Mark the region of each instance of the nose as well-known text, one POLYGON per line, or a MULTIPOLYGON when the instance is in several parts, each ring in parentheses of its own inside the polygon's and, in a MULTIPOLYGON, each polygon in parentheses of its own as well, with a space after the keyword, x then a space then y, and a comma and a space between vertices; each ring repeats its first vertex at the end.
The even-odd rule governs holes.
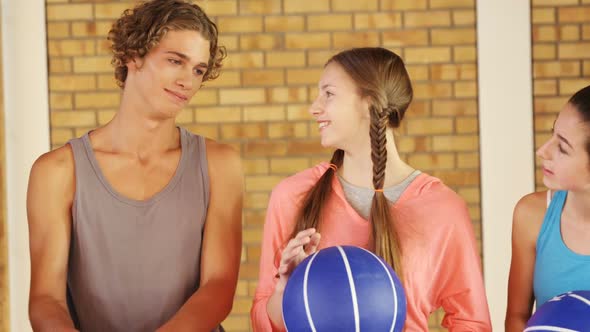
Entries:
POLYGON ((318 96, 312 103, 309 108, 308 110, 311 115, 315 117, 319 116, 323 111, 323 108, 320 100, 321 96, 318 96))
POLYGON ((540 158, 542 159, 547 160, 551 158, 550 149, 551 147, 554 143, 554 138, 553 136, 548 140, 536 151, 536 155, 540 158))
POLYGON ((180 74, 176 81, 176 85, 180 87, 181 89, 186 90, 192 90, 193 86, 193 81, 194 77, 193 76, 192 71, 191 69, 188 73, 184 71, 180 74))

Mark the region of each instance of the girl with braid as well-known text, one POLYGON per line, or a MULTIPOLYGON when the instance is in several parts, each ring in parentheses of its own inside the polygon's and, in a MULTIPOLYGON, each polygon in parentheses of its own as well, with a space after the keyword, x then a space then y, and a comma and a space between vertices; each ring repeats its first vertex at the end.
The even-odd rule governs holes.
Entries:
POLYGON ((412 99, 413 94, 410 80, 401 58, 389 50, 378 48, 358 48, 344 51, 333 56, 327 63, 319 83, 319 94, 309 110, 317 122, 322 146, 335 148, 332 159, 285 179, 275 187, 271 195, 265 222, 261 256, 259 281, 251 313, 254 331, 285 331, 282 313, 283 292, 290 274, 304 258, 320 249, 336 245, 352 245, 369 249, 385 259, 395 270, 403 283, 407 298, 407 315, 405 331, 428 331, 428 316, 442 306, 446 313, 442 324, 451 331, 491 331, 489 312, 482 279, 481 266, 473 230, 465 202, 438 179, 416 170, 401 160, 395 145, 393 129, 398 127, 412 99))

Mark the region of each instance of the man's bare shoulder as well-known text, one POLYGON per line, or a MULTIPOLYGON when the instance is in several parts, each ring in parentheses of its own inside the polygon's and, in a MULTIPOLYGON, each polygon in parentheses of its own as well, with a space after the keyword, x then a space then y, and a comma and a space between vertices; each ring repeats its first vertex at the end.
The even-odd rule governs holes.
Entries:
POLYGON ((207 161, 209 170, 209 174, 213 185, 218 185, 236 188, 242 186, 243 174, 242 164, 239 152, 235 148, 228 144, 221 143, 210 139, 206 139, 207 161))
POLYGON ((70 144, 65 145, 51 151, 45 153, 38 157, 33 166, 35 168, 42 170, 57 171, 62 170, 73 169, 74 165, 74 159, 72 150, 70 144))
POLYGON ((222 168, 229 167, 241 167, 241 159, 238 151, 232 146, 228 144, 218 142, 214 140, 210 139, 206 139, 207 157, 210 165, 222 167, 222 168))
POLYGON ((48 185, 68 186, 73 183, 75 166, 73 153, 71 145, 67 144, 63 146, 43 154, 37 158, 32 167, 31 172, 31 181, 41 181, 48 185))

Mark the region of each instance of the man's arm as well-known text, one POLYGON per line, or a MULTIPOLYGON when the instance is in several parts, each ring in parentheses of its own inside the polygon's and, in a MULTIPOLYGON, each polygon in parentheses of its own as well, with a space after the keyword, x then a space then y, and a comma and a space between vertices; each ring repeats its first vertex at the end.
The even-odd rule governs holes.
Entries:
POLYGON ((67 266, 69 252, 71 229, 71 206, 75 189, 73 156, 69 145, 43 155, 37 159, 31 170, 27 194, 27 210, 29 230, 31 269, 31 279, 29 301, 29 317, 34 331, 76 331, 68 310, 66 299, 67 266))
POLYGON ((243 175, 241 161, 238 154, 231 147, 211 141, 207 141, 207 153, 210 182, 210 199, 205 226, 201 256, 201 274, 200 287, 174 316, 159 330, 164 331, 211 331, 223 321, 230 313, 237 283, 241 253, 242 237, 243 175))

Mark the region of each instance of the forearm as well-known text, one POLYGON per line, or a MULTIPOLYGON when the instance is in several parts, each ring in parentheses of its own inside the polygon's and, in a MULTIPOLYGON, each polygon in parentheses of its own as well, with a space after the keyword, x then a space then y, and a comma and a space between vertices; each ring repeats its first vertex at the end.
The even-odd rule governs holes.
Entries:
POLYGON ((170 320, 157 331, 162 332, 172 331, 176 332, 189 331, 205 331, 210 332, 220 324, 230 313, 233 303, 233 299, 235 292, 235 282, 227 280, 220 280, 209 282, 199 288, 170 320))
POLYGON ((525 328, 528 319, 519 315, 509 315, 506 317, 505 324, 505 332, 522 332, 525 328))
POLYGON ((284 325, 285 326, 282 313, 282 304, 284 288, 279 285, 277 285, 274 292, 269 299, 266 309, 272 325, 273 325, 273 330, 280 331, 285 331, 284 325))
POLYGON ((54 331, 62 331, 71 332, 76 331, 65 302, 57 300, 48 296, 31 297, 29 308, 29 317, 33 330, 37 332, 54 331))

